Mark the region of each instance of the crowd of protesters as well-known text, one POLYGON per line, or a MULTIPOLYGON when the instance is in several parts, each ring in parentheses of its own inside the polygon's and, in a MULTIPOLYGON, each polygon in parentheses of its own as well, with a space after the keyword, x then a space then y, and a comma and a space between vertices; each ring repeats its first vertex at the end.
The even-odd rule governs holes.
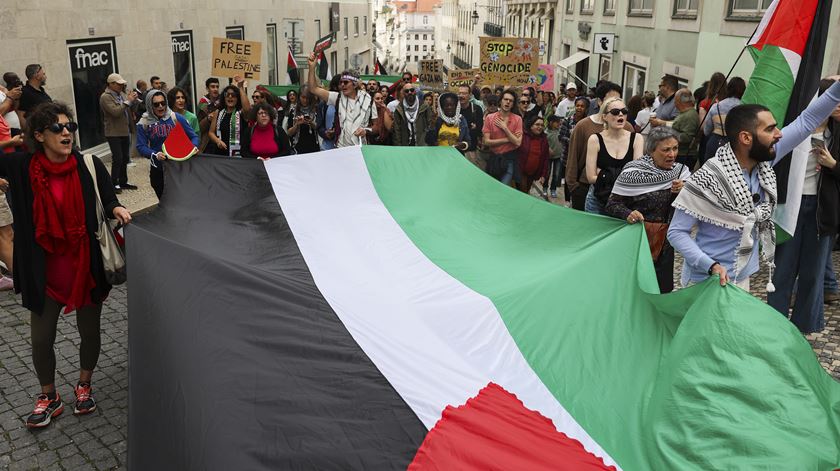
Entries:
POLYGON ((624 98, 622 87, 606 80, 589 87, 575 81, 560 87, 559 94, 530 87, 518 88, 484 84, 479 77, 450 91, 427 90, 407 71, 396 83, 363 82, 356 71, 342 71, 325 85, 315 74, 314 56, 310 56, 307 81, 281 98, 259 85, 249 93, 249 83, 237 76, 224 87, 217 78, 208 78, 194 114, 188 107, 188 92, 178 87, 168 88, 157 76, 137 81, 131 91, 119 73, 108 76, 99 100, 105 136, 111 153, 111 172, 94 156, 90 172, 73 139, 78 127, 68 106, 53 102, 45 88, 47 73, 36 63, 25 68, 26 83, 11 72, 4 74, 0 95, 0 151, 8 155, 0 160, 0 224, 0 258, 8 274, 0 278, 0 290, 15 288, 32 314, 32 352, 41 392, 26 423, 30 428, 44 427, 65 408, 55 386, 54 345, 58 312, 76 310, 80 339, 80 376, 75 388, 75 414, 95 411, 91 380, 99 354, 99 319, 102 303, 111 287, 105 279, 97 239, 97 206, 125 225, 132 219, 116 195, 138 187, 127 179, 132 154, 149 161, 149 183, 159 198, 163 197, 167 155, 162 144, 178 125, 202 154, 263 160, 363 144, 452 147, 481 170, 504 184, 578 210, 644 225, 661 293, 673 291, 675 251, 683 254, 682 285, 687 286, 714 275, 747 289, 761 257, 771 268, 768 303, 789 318, 804 334, 824 329, 823 303, 839 299, 830 256, 840 225, 840 76, 830 77, 820 83, 820 97, 783 131, 765 106, 742 104, 746 81, 718 73, 693 93, 672 76, 662 77, 658 90, 624 98), (776 248, 771 217, 778 201, 773 165, 807 138, 815 144, 808 154, 798 225, 793 239, 776 248))

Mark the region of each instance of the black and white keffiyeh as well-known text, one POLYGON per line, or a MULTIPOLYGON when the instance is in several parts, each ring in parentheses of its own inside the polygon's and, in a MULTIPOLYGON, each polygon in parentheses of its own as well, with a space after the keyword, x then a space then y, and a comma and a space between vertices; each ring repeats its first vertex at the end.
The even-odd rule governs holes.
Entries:
POLYGON ((457 97, 454 93, 444 93, 439 97, 437 105, 438 111, 438 115, 446 124, 451 126, 455 126, 459 125, 461 116, 461 107, 460 102, 457 97), (445 114, 442 108, 442 104, 445 99, 450 99, 454 98, 456 102, 456 108, 454 116, 450 117, 445 114))
POLYGON ((646 155, 638 159, 626 164, 617 179, 612 192, 620 196, 633 197, 670 188, 674 180, 680 179, 684 180, 690 176, 690 172, 684 164, 677 164, 670 170, 665 170, 656 166, 652 157, 646 155))
MULTIPOLYGON (((710 159, 696 172, 687 179, 682 190, 674 201, 673 206, 698 220, 742 233, 736 254, 733 278, 737 277, 740 270, 746 266, 754 246, 753 229, 757 229, 762 257, 769 266, 771 281, 772 274, 776 241, 774 224, 771 218, 777 203, 776 176, 769 162, 762 162, 757 164, 759 184, 766 196, 765 200, 756 204, 742 173, 742 169, 729 143, 719 148, 714 158, 710 159)), ((767 286, 767 292, 772 292, 776 289, 770 281, 767 286)))
POLYGON ((420 104, 420 100, 417 98, 414 99, 414 103, 410 105, 408 104, 408 100, 404 98, 402 103, 408 125, 409 135, 409 145, 415 145, 416 141, 415 121, 418 115, 420 104))

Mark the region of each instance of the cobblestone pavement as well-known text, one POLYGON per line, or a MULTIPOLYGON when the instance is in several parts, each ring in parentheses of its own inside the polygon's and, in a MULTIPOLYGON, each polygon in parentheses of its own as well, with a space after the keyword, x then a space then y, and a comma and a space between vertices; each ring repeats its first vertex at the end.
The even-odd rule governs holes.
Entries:
MULTIPOLYGON (((21 470, 65 470, 126 469, 127 445, 127 322, 126 289, 124 285, 114 288, 104 306, 102 316, 102 351, 93 382, 99 409, 90 415, 79 417, 72 416, 73 386, 78 378, 78 353, 79 339, 73 314, 60 317, 56 342, 57 370, 57 388, 66 404, 64 413, 45 429, 33 432, 26 429, 23 422, 32 409, 38 388, 37 380, 31 365, 30 352, 29 312, 20 306, 20 299, 10 292, 0 292, 0 469, 21 470)), ((824 332, 807 337, 821 363, 827 371, 840 381, 840 304, 826 307, 827 328, 824 332)), ((140 161, 138 165, 129 169, 129 177, 141 190, 123 192, 120 199, 132 212, 157 202, 148 185, 148 163, 140 161)), ((767 274, 763 270, 752 281, 755 295, 763 299, 767 274)), ((835 267, 840 261, 840 252, 834 252, 835 267)))

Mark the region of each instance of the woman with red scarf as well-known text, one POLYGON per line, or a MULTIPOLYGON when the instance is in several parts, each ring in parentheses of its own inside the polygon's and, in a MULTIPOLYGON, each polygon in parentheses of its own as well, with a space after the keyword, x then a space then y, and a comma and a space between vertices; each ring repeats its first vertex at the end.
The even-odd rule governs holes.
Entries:
POLYGON ((529 193, 534 181, 538 181, 541 185, 545 180, 548 168, 548 161, 550 153, 547 137, 544 131, 544 123, 543 119, 535 115, 527 118, 525 124, 525 132, 523 133, 522 142, 518 150, 518 164, 520 168, 521 179, 518 186, 520 191, 525 193, 529 193))
POLYGON ((68 107, 60 103, 44 103, 27 115, 27 142, 32 154, 12 154, 0 159, 0 175, 8 180, 14 202, 13 212, 16 228, 13 275, 16 292, 21 293, 23 306, 31 311, 32 358, 41 387, 33 412, 25 424, 31 428, 44 427, 56 416, 63 412, 64 406, 55 387, 55 361, 54 344, 59 313, 63 306, 65 314, 75 310, 80 337, 80 376, 75 388, 75 414, 85 414, 95 410, 96 404, 92 396, 91 379, 100 353, 100 316, 103 302, 112 287, 106 282, 100 246, 96 238, 97 218, 95 179, 106 214, 127 225, 131 220, 131 214, 117 200, 108 171, 98 158, 93 158, 96 176, 90 174, 81 154, 73 150, 73 136, 78 127, 68 107))

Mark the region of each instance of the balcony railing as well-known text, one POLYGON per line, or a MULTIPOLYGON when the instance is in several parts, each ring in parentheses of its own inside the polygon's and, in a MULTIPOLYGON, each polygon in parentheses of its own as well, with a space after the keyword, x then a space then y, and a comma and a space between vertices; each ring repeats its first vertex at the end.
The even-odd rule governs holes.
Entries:
POLYGON ((453 57, 453 64, 454 64, 456 68, 463 69, 468 69, 472 67, 471 63, 462 59, 456 55, 454 56, 453 57))
POLYGON ((485 35, 495 37, 502 37, 504 34, 504 26, 488 22, 484 22, 484 31, 485 35))

